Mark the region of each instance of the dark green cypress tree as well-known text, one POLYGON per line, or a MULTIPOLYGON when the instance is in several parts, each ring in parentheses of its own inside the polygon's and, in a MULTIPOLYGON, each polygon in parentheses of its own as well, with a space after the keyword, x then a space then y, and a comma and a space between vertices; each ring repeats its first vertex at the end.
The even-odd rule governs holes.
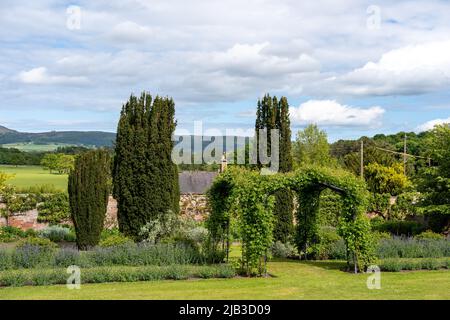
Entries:
MULTIPOLYGON (((289 190, 281 190, 275 194, 276 199, 274 213, 276 217, 276 222, 274 228, 274 239, 286 243, 293 231, 293 211, 294 207, 293 200, 293 193, 289 190)), ((291 150, 291 133, 289 115, 289 105, 286 97, 282 97, 279 102, 277 115, 277 127, 280 132, 280 146, 279 150, 280 154, 279 161, 279 171, 285 173, 293 170, 293 162, 291 150)))
POLYGON ((255 126, 255 135, 254 148, 252 151, 254 156, 256 160, 256 164, 259 168, 260 167, 259 154, 259 131, 263 126, 262 112, 263 112, 262 108, 262 104, 260 100, 258 98, 255 126))
POLYGON ((261 140, 259 129, 263 129, 267 130, 266 137, 266 149, 267 147, 266 155, 269 156, 271 155, 271 129, 277 129, 277 107, 278 103, 276 97, 271 98, 269 94, 265 94, 262 100, 258 100, 257 107, 257 118, 255 123, 255 127, 257 139, 256 152, 258 168, 265 166, 261 162, 259 150, 260 146, 260 138, 261 140))
POLYGON ((86 250, 98 244, 103 227, 106 214, 110 188, 108 181, 110 177, 110 157, 108 152, 104 150, 93 150, 81 154, 76 158, 74 168, 69 175, 68 184, 69 199, 71 211, 71 216, 75 229, 77 241, 77 245, 80 250, 86 250))
MULTIPOLYGON (((262 165, 259 156, 259 142, 260 138, 258 129, 267 129, 267 155, 271 155, 271 129, 278 129, 280 134, 279 149, 279 172, 291 172, 293 168, 293 163, 291 151, 291 135, 289 115, 289 105, 286 97, 282 97, 278 102, 277 96, 272 98, 268 93, 257 103, 257 116, 255 124, 256 134, 258 144, 256 148, 257 152, 258 165, 261 169, 262 165)), ((287 242, 293 230, 293 195, 291 191, 287 190, 281 190, 274 195, 276 199, 274 212, 275 218, 274 235, 274 239, 284 242, 287 242)))
POLYGON ((118 203, 118 218, 120 230, 125 234, 139 240, 139 234, 142 227, 147 223, 170 211, 178 213, 179 209, 178 167, 172 162, 171 155, 173 145, 172 136, 175 130, 176 123, 174 119, 175 105, 172 99, 156 96, 154 101, 150 94, 142 93, 140 100, 132 95, 128 102, 123 106, 117 132, 113 170, 113 178, 114 196, 118 203))

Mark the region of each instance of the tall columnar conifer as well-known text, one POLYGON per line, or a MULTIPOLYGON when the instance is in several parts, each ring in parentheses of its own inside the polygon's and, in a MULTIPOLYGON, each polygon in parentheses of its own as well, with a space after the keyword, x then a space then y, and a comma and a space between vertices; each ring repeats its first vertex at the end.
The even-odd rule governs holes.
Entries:
POLYGON ((108 152, 104 150, 94 150, 83 153, 76 157, 74 168, 69 174, 68 188, 71 213, 71 217, 75 228, 77 239, 77 245, 80 250, 86 250, 98 244, 103 227, 107 209, 110 187, 108 182, 110 178, 110 157, 108 152))
POLYGON ((171 98, 157 96, 153 99, 151 95, 144 92, 139 99, 132 95, 129 100, 123 107, 118 125, 113 170, 113 193, 118 203, 118 218, 120 230, 126 235, 138 240, 141 228, 147 223, 154 220, 170 211, 178 213, 179 209, 178 167, 171 161, 171 154, 173 146, 172 136, 175 130, 176 123, 174 119, 175 105, 171 98))
MULTIPOLYGON (((291 149, 291 135, 289 115, 289 105, 286 97, 282 97, 278 102, 277 96, 272 98, 268 93, 257 103, 257 116, 255 124, 257 144, 256 150, 257 154, 257 162, 259 167, 263 167, 259 157, 259 142, 260 140, 259 129, 267 129, 267 154, 271 155, 271 138, 270 129, 278 129, 280 134, 279 149, 279 168, 280 172, 290 172, 293 168, 293 163, 291 149)), ((275 217, 274 236, 274 240, 278 240, 283 242, 287 241, 293 230, 292 214, 293 210, 293 194, 288 190, 281 190, 275 194, 276 200, 274 212, 275 217)))
MULTIPOLYGON (((286 243, 293 230, 293 219, 292 215, 294 207, 293 206, 293 193, 289 190, 281 190, 275 194, 276 200, 274 212, 276 218, 276 222, 274 228, 274 239, 286 243)), ((289 105, 286 97, 282 97, 279 102, 277 116, 278 114, 277 123, 277 127, 280 131, 280 162, 279 166, 280 172, 288 172, 293 170, 293 162, 291 148, 291 134, 289 114, 289 105)))

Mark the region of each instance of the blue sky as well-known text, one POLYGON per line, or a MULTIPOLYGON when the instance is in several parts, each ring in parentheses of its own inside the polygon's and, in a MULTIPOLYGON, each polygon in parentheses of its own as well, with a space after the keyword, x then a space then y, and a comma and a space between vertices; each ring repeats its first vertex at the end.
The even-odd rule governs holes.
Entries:
POLYGON ((172 96, 176 103, 176 115, 180 128, 193 131, 194 121, 203 121, 203 127, 221 130, 253 128, 256 100, 266 92, 279 96, 287 96, 291 106, 291 122, 294 133, 309 123, 316 123, 327 131, 331 140, 407 130, 416 131, 427 130, 437 123, 450 122, 450 5, 447 1, 328 1, 301 2, 293 0, 207 1, 146 1, 142 0, 54 1, 50 0, 22 1, 5 0, 0 3, 0 124, 17 130, 35 132, 53 130, 94 130, 115 131, 120 109, 131 93, 139 94, 143 89, 155 94, 172 96))

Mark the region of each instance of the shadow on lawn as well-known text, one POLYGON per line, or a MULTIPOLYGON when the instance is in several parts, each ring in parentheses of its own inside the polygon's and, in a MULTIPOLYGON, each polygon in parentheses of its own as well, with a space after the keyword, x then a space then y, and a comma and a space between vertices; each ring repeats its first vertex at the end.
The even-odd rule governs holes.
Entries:
POLYGON ((307 261, 303 260, 298 262, 309 265, 322 268, 328 270, 336 270, 345 271, 347 267, 346 263, 345 261, 335 260, 309 260, 307 261))
POLYGON ((347 269, 347 265, 346 261, 342 260, 299 260, 298 257, 296 258, 275 258, 270 261, 275 262, 285 262, 305 264, 308 265, 322 268, 328 270, 335 270, 346 271, 347 269))

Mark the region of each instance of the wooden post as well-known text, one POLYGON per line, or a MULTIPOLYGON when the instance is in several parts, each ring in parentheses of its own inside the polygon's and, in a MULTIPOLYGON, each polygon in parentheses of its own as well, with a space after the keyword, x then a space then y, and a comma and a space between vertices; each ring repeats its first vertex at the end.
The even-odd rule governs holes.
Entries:
POLYGON ((345 243, 346 253, 347 267, 347 271, 350 272, 350 256, 349 249, 347 243, 345 243))
POLYGON ((266 248, 266 252, 264 256, 264 275, 266 278, 267 274, 267 253, 268 255, 267 250, 266 248))
POLYGON ((360 158, 360 175, 363 180, 364 178, 364 143, 362 139, 361 141, 360 158))
POLYGON ((406 154, 407 149, 406 142, 407 136, 405 131, 404 140, 404 150, 403 155, 404 169, 404 173, 406 177, 406 170, 407 158, 407 152, 406 154))
POLYGON ((227 263, 229 262, 229 258, 230 242, 230 233, 229 220, 227 223, 227 231, 226 248, 226 261, 227 263))

